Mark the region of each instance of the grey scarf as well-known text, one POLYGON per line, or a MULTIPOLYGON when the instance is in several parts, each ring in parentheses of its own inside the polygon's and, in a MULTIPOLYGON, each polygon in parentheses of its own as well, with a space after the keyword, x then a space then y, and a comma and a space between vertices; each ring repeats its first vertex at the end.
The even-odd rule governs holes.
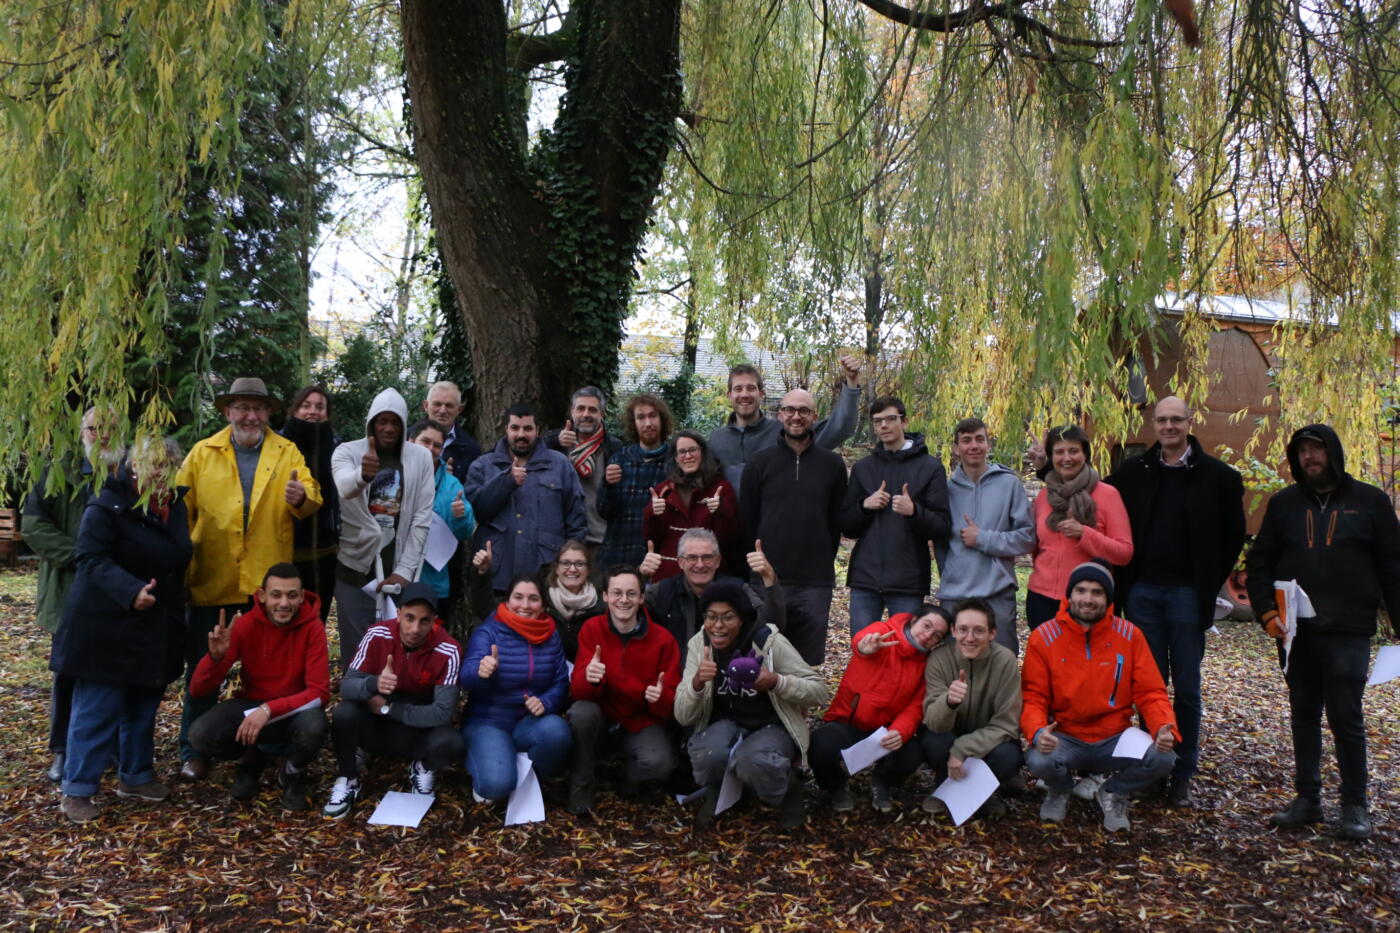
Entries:
POLYGON ((1091 495, 1092 490, 1100 481, 1099 474, 1087 463, 1073 479, 1065 481, 1060 478, 1058 472, 1052 469, 1045 477, 1046 491, 1051 510, 1046 520, 1048 530, 1056 531, 1060 522, 1071 515, 1086 527, 1095 527, 1097 514, 1096 505, 1091 495))

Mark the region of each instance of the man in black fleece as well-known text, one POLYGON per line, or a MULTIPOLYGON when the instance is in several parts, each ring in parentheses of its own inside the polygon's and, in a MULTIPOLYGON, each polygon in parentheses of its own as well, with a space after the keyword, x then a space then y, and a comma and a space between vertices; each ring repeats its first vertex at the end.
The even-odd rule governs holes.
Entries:
POLYGON ((1340 441, 1330 426, 1313 423, 1295 432, 1286 449, 1295 483, 1271 497, 1256 541, 1247 558, 1248 588, 1254 611, 1271 636, 1283 638, 1285 624, 1275 600, 1274 581, 1295 579, 1309 598, 1317 616, 1299 620, 1287 671, 1295 763, 1295 799, 1270 819, 1274 827, 1292 829, 1321 821, 1321 714, 1324 707, 1335 742, 1341 781, 1342 818, 1338 834, 1347 839, 1366 840, 1372 830, 1367 807, 1367 750, 1362 698, 1379 606, 1383 600, 1393 623, 1400 610, 1400 526, 1386 493, 1347 474, 1340 441))
POLYGON ((788 392, 778 409, 783 428, 781 442, 753 453, 744 466, 740 507, 748 539, 756 543, 750 549, 765 553, 783 588, 787 619, 785 635, 807 664, 816 667, 824 662, 828 622, 834 584, 834 559, 840 536, 840 511, 847 484, 846 464, 838 454, 814 445, 812 431, 816 408, 811 394, 801 389, 788 392))

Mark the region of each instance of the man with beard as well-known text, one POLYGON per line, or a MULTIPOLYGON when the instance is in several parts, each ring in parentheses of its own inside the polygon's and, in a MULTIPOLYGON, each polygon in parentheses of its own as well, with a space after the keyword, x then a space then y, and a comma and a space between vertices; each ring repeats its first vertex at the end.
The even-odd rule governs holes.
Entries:
POLYGON ((751 455, 744 469, 740 506, 747 538, 755 542, 753 550, 765 553, 784 589, 787 623, 784 633, 808 665, 819 666, 825 659, 827 627, 835 579, 833 563, 840 536, 840 513, 847 486, 847 472, 841 456, 814 444, 815 401, 809 392, 797 388, 784 396, 779 412, 783 428, 781 442, 751 455))
MULTIPOLYGON (((1341 838, 1360 841, 1370 838, 1366 734, 1362 698, 1379 607, 1383 599, 1394 637, 1400 605, 1400 528, 1390 498, 1379 488, 1359 481, 1346 472, 1344 454, 1336 432, 1326 424, 1312 424, 1295 431, 1286 448, 1294 484, 1272 496, 1254 544, 1247 557, 1250 604, 1270 635, 1282 639, 1286 633, 1273 583, 1294 579, 1310 601, 1315 615, 1300 617, 1285 668, 1295 760, 1295 799, 1270 820, 1274 827, 1293 830, 1321 820, 1321 715, 1324 709, 1334 738, 1341 781, 1341 838)), ((1280 664, 1286 656, 1280 644, 1280 664)))
POLYGON ((285 764, 279 772, 283 809, 297 811, 307 810, 307 766, 322 746, 326 732, 326 707, 330 700, 327 643, 320 619, 318 595, 304 589, 296 565, 284 563, 269 567, 251 610, 227 622, 222 618, 208 636, 208 653, 200 660, 190 684, 191 695, 215 697, 234 664, 241 662, 240 689, 235 697, 219 703, 192 724, 189 741, 203 754, 220 760, 239 760, 230 793, 235 800, 247 801, 256 796, 267 759, 264 747, 286 748, 285 764))
POLYGON ((492 547, 492 587, 503 595, 517 573, 538 573, 543 566, 553 561, 565 539, 582 539, 586 533, 585 501, 577 472, 566 456, 541 444, 535 409, 526 403, 517 403, 504 412, 504 436, 492 451, 481 456, 473 464, 463 487, 478 521, 476 548, 492 547))
POLYGON ((669 439, 673 426, 673 417, 664 400, 652 394, 638 394, 627 401, 622 418, 627 438, 631 441, 605 469, 604 485, 599 494, 598 509, 607 526, 599 561, 604 569, 619 564, 640 565, 647 551, 643 530, 645 508, 649 508, 655 488, 663 482, 669 469, 670 451, 669 439))
POLYGON ((332 468, 342 505, 342 524, 335 591, 342 672, 347 668, 350 656, 370 626, 379 621, 378 600, 364 589, 374 582, 374 592, 390 595, 418 577, 424 556, 435 491, 433 457, 425 448, 404 441, 407 424, 407 403, 396 389, 381 390, 370 405, 365 424, 366 437, 339 445, 332 456, 332 468))
MULTIPOLYGON (((246 608, 269 565, 291 562, 294 555, 294 520, 314 514, 322 503, 321 491, 295 444, 268 428, 269 415, 283 406, 271 396, 261 378, 240 377, 214 402, 229 422, 228 427, 193 445, 181 468, 175 484, 188 488, 185 499, 194 550, 187 577, 190 593, 186 642, 186 684, 207 649, 207 638, 223 611, 227 617, 246 608)), ((208 773, 208 760, 188 742, 190 725, 214 705, 213 698, 192 698, 186 690, 180 740, 183 765, 178 777, 185 781, 201 781, 208 773)))
POLYGON ((1023 702, 1020 727, 1030 747, 1025 759, 1029 770, 1046 784, 1048 793, 1039 813, 1043 821, 1058 823, 1065 818, 1075 770, 1110 775, 1095 794, 1103 812, 1103 826, 1111 832, 1128 830, 1128 796, 1164 778, 1175 764, 1174 746, 1180 738, 1165 687, 1145 637, 1134 625, 1110 612, 1115 582, 1105 565, 1086 561, 1072 570, 1057 616, 1035 629, 1028 641, 1022 677, 1023 702), (1119 739, 1134 723, 1135 709, 1154 741, 1141 759, 1114 755, 1119 739))
POLYGON ((588 386, 575 391, 571 399, 570 414, 562 430, 549 432, 545 439, 546 445, 568 457, 578 475, 585 499, 588 528, 585 542, 588 546, 590 558, 595 556, 604 539, 608 523, 598 511, 599 495, 608 466, 616 461, 623 448, 623 441, 605 430, 603 420, 606 404, 604 393, 596 387, 588 386))
POLYGON ((481 453, 480 444, 458 421, 464 409, 460 390, 454 382, 440 381, 432 385, 422 406, 427 418, 438 426, 443 432, 444 442, 441 460, 460 483, 464 481, 471 464, 481 453))

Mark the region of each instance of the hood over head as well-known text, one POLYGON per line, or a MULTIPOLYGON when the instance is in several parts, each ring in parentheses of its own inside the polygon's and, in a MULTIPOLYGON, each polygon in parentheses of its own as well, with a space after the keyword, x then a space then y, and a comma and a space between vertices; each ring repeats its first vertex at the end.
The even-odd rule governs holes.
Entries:
POLYGON ((405 436, 410 425, 408 417, 408 406, 402 395, 395 388, 386 388, 377 394, 369 406, 365 420, 365 431, 368 436, 371 432, 371 424, 378 415, 385 412, 391 412, 399 417, 405 436))
POLYGON ((1346 479, 1344 454, 1338 435, 1328 424, 1315 423, 1303 427, 1294 432, 1287 445, 1287 458, 1293 479, 1301 485, 1307 485, 1305 475, 1301 469, 1298 454, 1298 448, 1302 440, 1310 439, 1322 443, 1327 452, 1329 465, 1335 481, 1340 484, 1346 479))

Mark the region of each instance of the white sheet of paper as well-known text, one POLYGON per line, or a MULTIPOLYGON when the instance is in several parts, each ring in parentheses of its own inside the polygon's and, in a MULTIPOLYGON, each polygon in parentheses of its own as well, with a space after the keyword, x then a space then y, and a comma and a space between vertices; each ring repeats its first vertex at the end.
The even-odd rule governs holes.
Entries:
POLYGON ((975 813, 999 787, 999 780, 982 759, 969 758, 963 761, 967 776, 959 781, 949 777, 934 791, 934 796, 944 801, 956 825, 961 825, 975 813))
POLYGON ((424 816, 435 800, 434 795, 388 791, 369 819, 369 824, 399 826, 417 828, 424 816))
POLYGON ((1145 756, 1154 743, 1153 737, 1143 730, 1137 727, 1130 727, 1120 735, 1119 740, 1114 747, 1113 756, 1122 758, 1141 759, 1145 756))
POLYGON ((508 798, 504 825, 509 826, 524 823, 545 821, 544 804, 538 779, 533 770, 533 765, 527 753, 517 752, 517 785, 508 798))
POLYGON ((375 579, 366 584, 362 587, 362 591, 371 598, 378 598, 378 588, 381 582, 381 579, 375 579))
POLYGON ((1368 685, 1375 685, 1387 682, 1400 676, 1400 646, 1388 645, 1380 648, 1377 654, 1372 672, 1367 682, 1368 685))
MULTIPOLYGON (((315 697, 305 703, 283 714, 269 719, 267 724, 275 723, 309 709, 319 708, 322 705, 319 697, 315 697)), ((255 711, 258 707, 254 706, 244 712, 245 718, 255 711)))
POLYGON ((841 751, 842 757, 849 775, 854 775, 891 753, 879 743, 889 731, 886 727, 879 727, 865 738, 841 751))
POLYGON ((397 609, 392 596, 385 595, 383 598, 383 608, 380 614, 379 621, 384 622, 390 621, 397 618, 397 609))
POLYGON ((443 569, 456 552, 459 542, 444 519, 433 511, 427 538, 424 559, 433 568, 439 570, 443 569))
POLYGON ((1281 581, 1276 579, 1274 586, 1277 595, 1282 597, 1283 604, 1282 613, 1285 623, 1285 634, 1283 639, 1284 659, 1284 673, 1288 673, 1292 646, 1298 627, 1297 622, 1298 618, 1313 618, 1316 614, 1309 597, 1296 580, 1281 581))
POLYGON ((728 764, 716 800, 715 815, 720 814, 738 802, 742 794, 742 783, 735 773, 735 759, 740 743, 736 742, 730 749, 728 757, 728 764))

